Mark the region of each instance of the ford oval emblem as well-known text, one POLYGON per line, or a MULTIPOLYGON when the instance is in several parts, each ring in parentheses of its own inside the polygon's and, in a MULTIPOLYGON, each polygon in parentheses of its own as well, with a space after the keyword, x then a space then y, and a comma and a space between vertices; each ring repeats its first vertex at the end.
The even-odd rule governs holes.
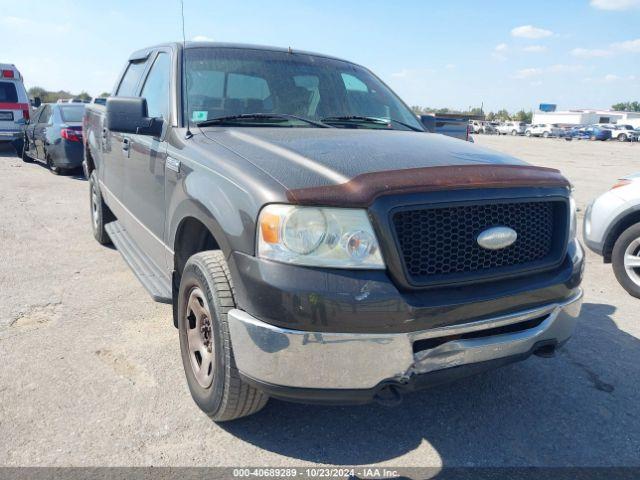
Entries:
POLYGON ((510 228, 502 226, 496 226, 483 231, 477 236, 477 243, 483 248, 489 250, 498 250, 506 248, 515 243, 517 239, 517 232, 510 228))

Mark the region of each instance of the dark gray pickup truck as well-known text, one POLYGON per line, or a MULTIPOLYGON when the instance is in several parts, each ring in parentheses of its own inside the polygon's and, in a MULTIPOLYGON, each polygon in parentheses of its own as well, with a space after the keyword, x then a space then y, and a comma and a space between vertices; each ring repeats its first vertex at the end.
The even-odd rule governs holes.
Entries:
POLYGON ((575 236, 575 215, 569 182, 556 170, 534 167, 516 159, 445 136, 427 133, 407 106, 370 71, 353 63, 322 55, 263 47, 209 43, 163 44, 133 53, 106 105, 87 105, 84 122, 85 172, 90 181, 91 216, 94 234, 99 243, 113 242, 154 300, 172 304, 188 385, 198 406, 217 421, 231 420, 259 411, 270 396, 294 401, 329 403, 395 403, 403 393, 536 355, 549 356, 571 336, 580 310, 583 251, 575 236))

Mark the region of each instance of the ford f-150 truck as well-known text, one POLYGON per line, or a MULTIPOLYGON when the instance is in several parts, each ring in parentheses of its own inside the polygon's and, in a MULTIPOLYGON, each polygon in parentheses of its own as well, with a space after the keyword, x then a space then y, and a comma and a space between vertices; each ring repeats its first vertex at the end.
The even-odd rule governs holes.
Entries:
POLYGON ((232 420, 259 411, 271 396, 295 401, 329 403, 395 403, 403 393, 537 355, 549 356, 570 338, 580 312, 583 251, 575 237, 575 216, 570 183, 556 170, 531 166, 518 159, 426 131, 404 102, 366 68, 337 58, 288 49, 197 42, 149 47, 132 53, 106 105, 87 104, 84 122, 84 170, 89 179, 92 228, 98 243, 112 242, 155 300, 172 304, 188 386, 197 405, 216 421, 232 420))

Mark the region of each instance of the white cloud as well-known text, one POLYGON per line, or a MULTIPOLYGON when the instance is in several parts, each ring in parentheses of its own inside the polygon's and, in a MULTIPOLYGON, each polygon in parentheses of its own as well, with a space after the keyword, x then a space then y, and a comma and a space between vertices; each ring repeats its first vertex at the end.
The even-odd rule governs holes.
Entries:
POLYGON ((433 69, 415 69, 403 68, 402 70, 395 72, 391 73, 392 77, 401 79, 420 78, 424 76, 435 72, 433 69))
POLYGON ((511 30, 511 36, 516 37, 531 39, 536 39, 548 37, 553 35, 552 31, 532 26, 533 25, 525 25, 516 27, 511 30))
POLYGON ((540 86, 544 83, 540 80, 538 80, 530 82, 530 85, 534 87, 540 86))
POLYGON ((449 70, 457 68, 456 67, 456 65, 451 63, 445 65, 445 69, 449 70))
POLYGON ((632 40, 610 44, 612 49, 627 52, 636 53, 640 53, 640 38, 632 40))
POLYGON ((524 49, 522 50, 529 53, 541 53, 547 51, 547 47, 546 46, 538 45, 533 45, 522 48, 524 49))
POLYGON ((197 35, 193 37, 192 36, 192 41, 201 42, 209 42, 214 41, 213 38, 203 35, 197 35))
POLYGON ((505 43, 501 43, 497 45, 496 46, 494 49, 495 52, 498 52, 503 53, 507 51, 508 51, 508 45, 505 43))
POLYGON ((574 64, 569 65, 565 64, 556 64, 549 67, 546 71, 553 73, 572 73, 580 71, 584 68, 582 65, 574 64))
POLYGON ((543 69, 539 68, 524 68, 526 69, 521 69, 515 72, 515 73, 512 77, 516 79, 522 79, 529 78, 541 75, 543 74, 543 69))
POLYGON ((605 74, 604 80, 607 82, 612 82, 616 81, 620 79, 620 77, 614 74, 607 74, 606 76, 605 74))
POLYGON ((640 0, 591 0, 590 4, 592 7, 603 10, 618 10, 616 11, 627 10, 636 8, 640 8, 640 0))
POLYGON ((580 71, 584 68, 582 65, 574 65, 556 64, 544 68, 534 67, 517 70, 511 77, 515 79, 525 79, 534 78, 546 74, 553 74, 572 73, 580 71))
POLYGON ((569 53, 573 56, 583 58, 588 58, 605 57, 611 55, 611 51, 604 49, 591 49, 579 48, 575 48, 569 53))
POLYGON ((507 60, 506 53, 508 52, 509 48, 507 44, 505 43, 500 43, 494 47, 494 49, 491 55, 493 58, 499 61, 503 61, 507 60))

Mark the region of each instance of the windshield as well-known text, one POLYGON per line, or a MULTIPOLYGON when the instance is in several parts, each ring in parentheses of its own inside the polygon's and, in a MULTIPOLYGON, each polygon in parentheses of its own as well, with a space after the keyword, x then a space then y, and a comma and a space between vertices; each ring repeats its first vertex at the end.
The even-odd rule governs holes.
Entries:
MULTIPOLYGON (((187 99, 185 103, 185 114, 191 123, 198 123, 222 117, 260 113, 290 115, 317 121, 326 120, 331 126, 346 128, 390 128, 406 130, 423 128, 417 118, 401 100, 378 79, 365 69, 347 62, 306 54, 250 49, 200 47, 188 49, 185 54, 187 99), (390 122, 368 122, 352 117, 368 117, 387 120, 390 122), (335 118, 350 117, 339 122, 335 118)), ((293 119, 261 118, 258 123, 264 126, 313 127, 313 124, 297 121, 293 119)))
POLYGON ((65 122, 81 122, 83 117, 84 111, 84 105, 80 106, 74 105, 73 106, 69 105, 70 106, 62 106, 60 107, 62 119, 65 122))

